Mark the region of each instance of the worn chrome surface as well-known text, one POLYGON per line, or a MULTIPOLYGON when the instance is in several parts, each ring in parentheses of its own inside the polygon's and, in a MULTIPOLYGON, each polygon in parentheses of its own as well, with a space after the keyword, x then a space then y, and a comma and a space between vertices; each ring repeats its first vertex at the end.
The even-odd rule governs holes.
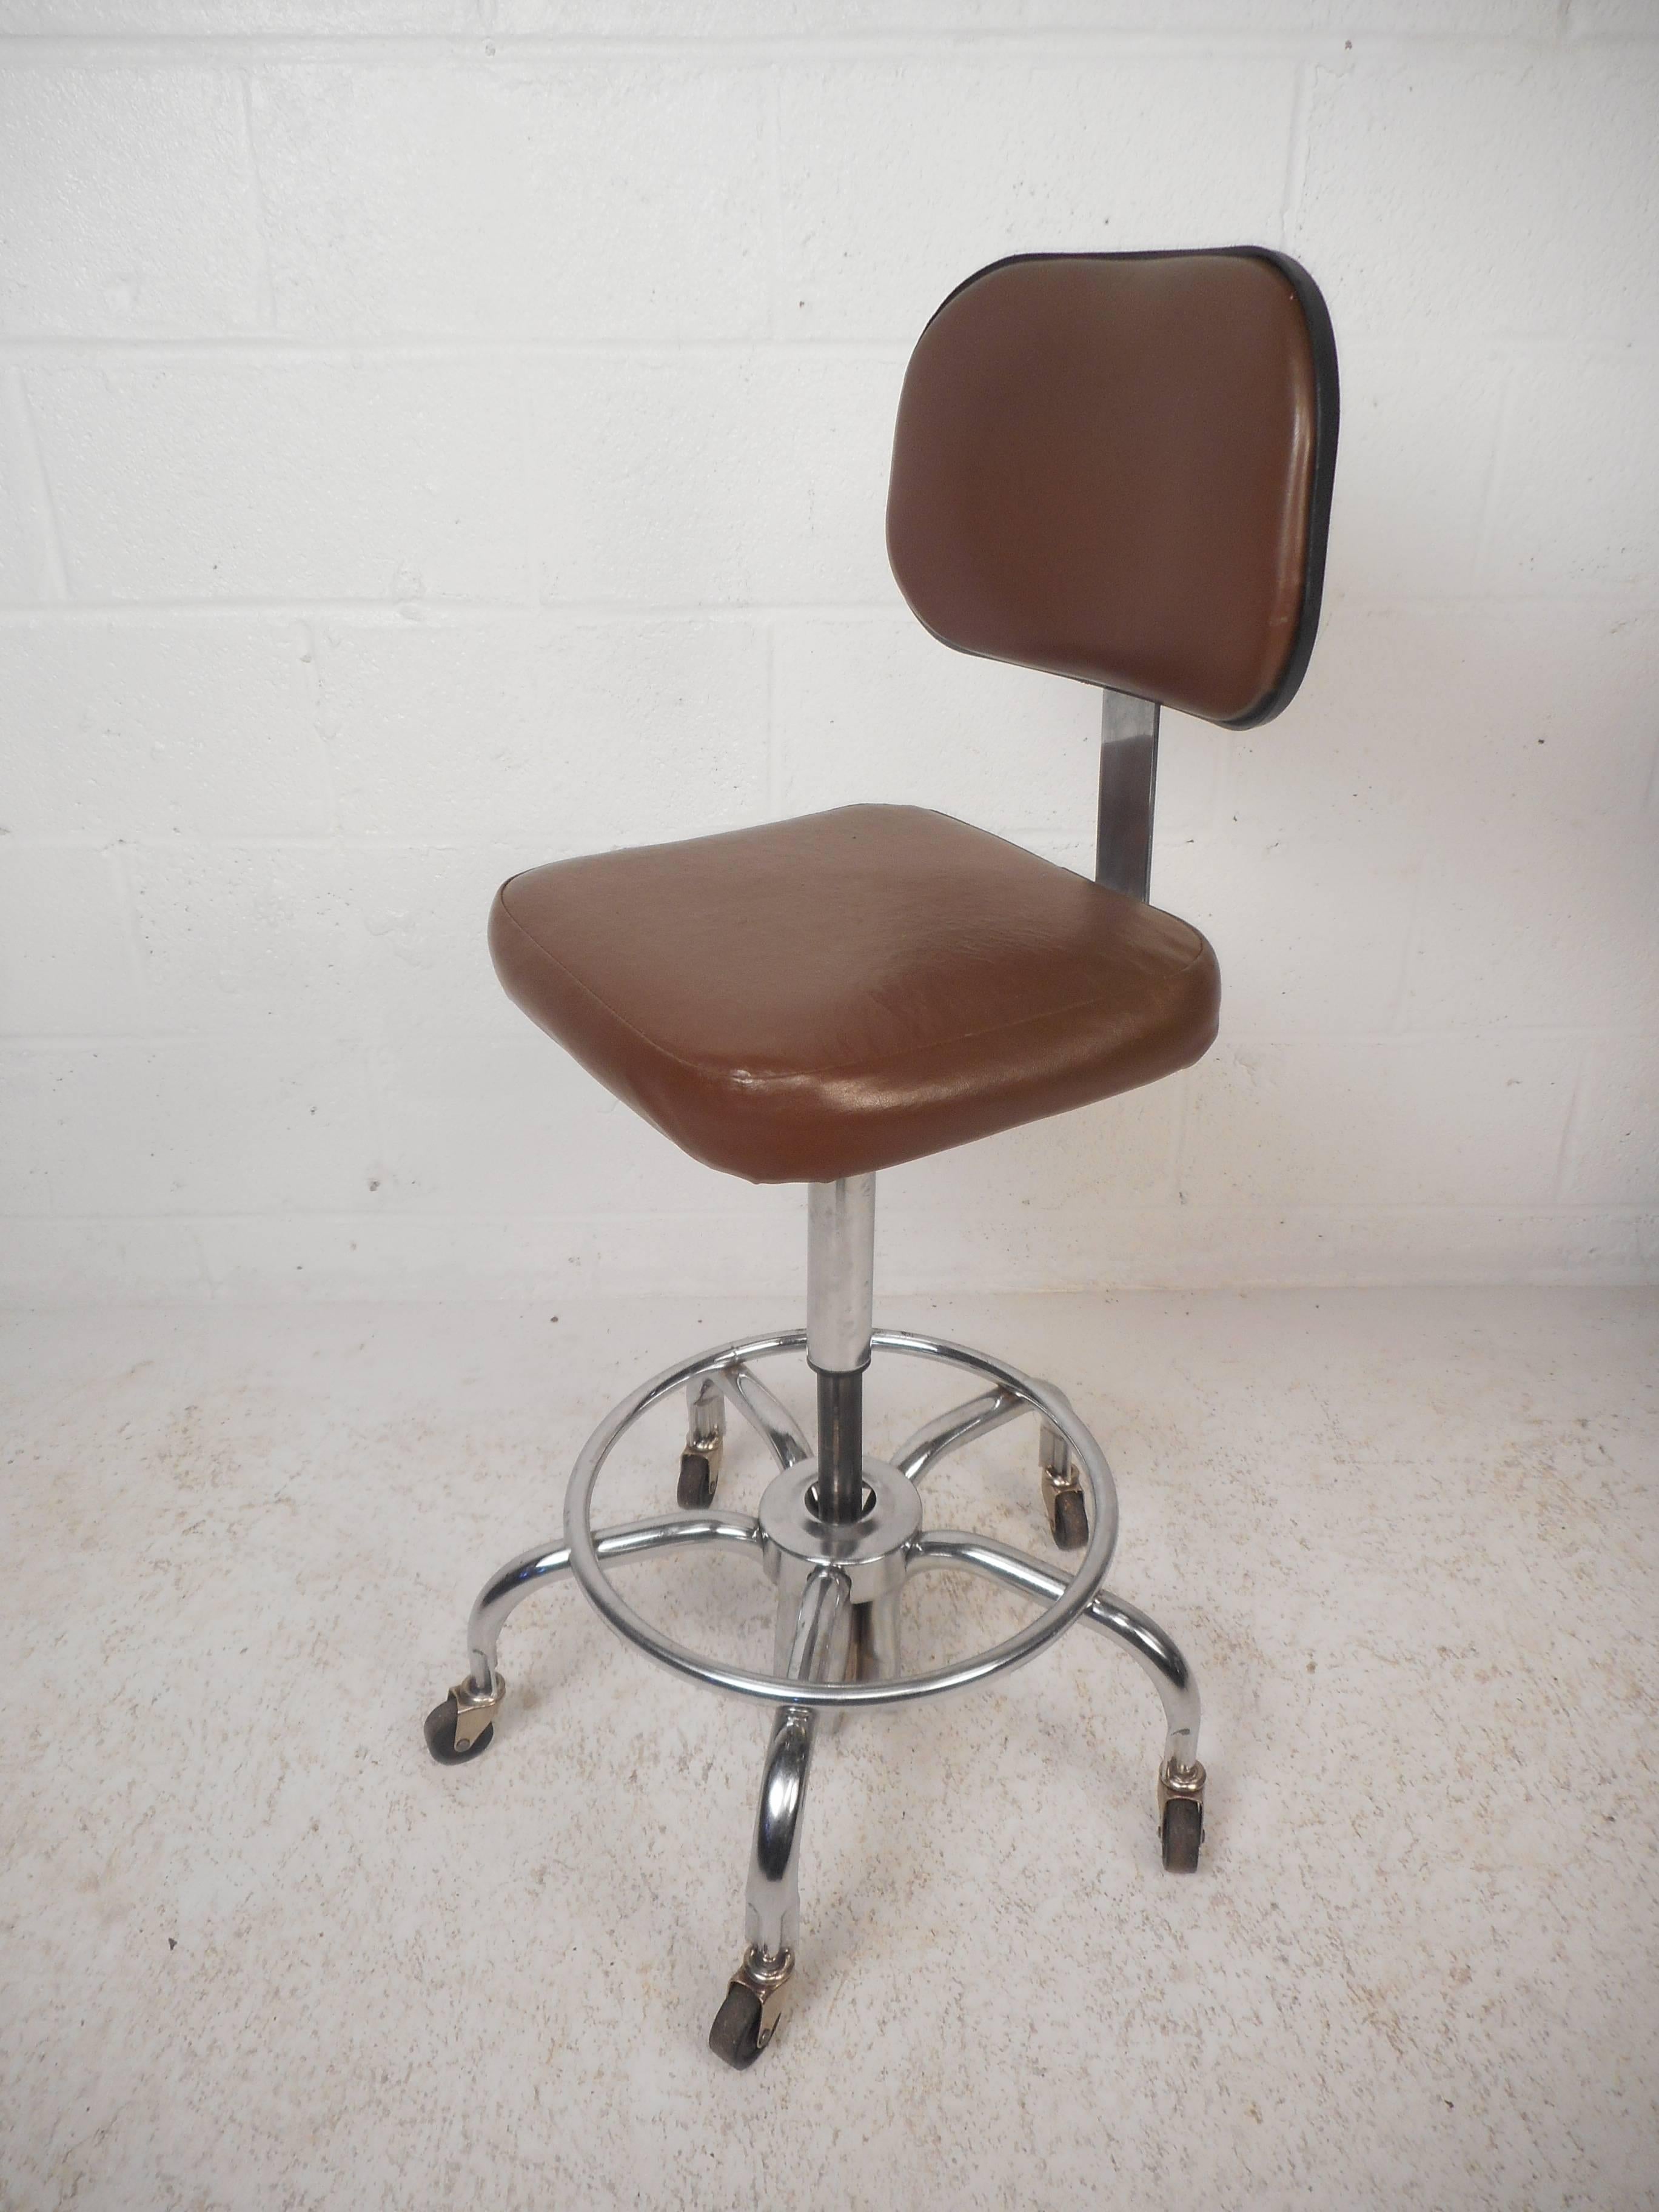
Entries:
POLYGON ((1096 881, 1143 902, 1149 897, 1160 711, 1158 702, 1104 689, 1097 810, 1096 881))
POLYGON ((647 1410, 684 1385, 691 1375, 805 1348, 805 1331, 791 1331, 732 1344, 681 1362, 641 1387, 614 1407, 590 1437, 574 1468, 566 1496, 566 1534, 570 1569, 602 1617, 624 1638, 660 1662, 719 1690, 775 1704, 789 1700, 822 1708, 866 1707, 896 1704, 963 1689, 1033 1657, 1085 1611, 1104 1577, 1115 1547, 1119 1523, 1115 1488, 1101 1448, 1059 1393, 989 1355, 912 1333, 879 1330, 872 1332, 872 1347, 963 1367, 1028 1402, 1065 1435, 1083 1474, 1090 1498, 1091 1535, 1076 1571, 1036 1621, 988 1650, 922 1675, 881 1680, 799 1685, 702 1656, 657 1630, 625 1602, 603 1571, 590 1524, 592 1493, 606 1458, 622 1433, 647 1410))
MULTIPOLYGON (((1165 1764, 1175 1771, 1191 1763, 1195 1754, 1200 1717, 1200 1696, 1186 1660, 1176 1643, 1147 1616, 1102 1589, 1091 1599, 1084 1616, 1090 1625, 1123 1644, 1154 1683, 1162 1701, 1166 1719, 1165 1764)), ((928 1530, 921 1534, 912 1553, 912 1570, 951 1565, 979 1573, 1035 1598, 1050 1601, 1066 1588, 1064 1580, 1024 1553, 987 1538, 959 1531, 928 1530)))
POLYGON ((862 1606, 901 1587, 905 1576, 907 1553, 921 1527, 921 1500, 914 1486, 893 1468, 867 1458, 862 1467, 863 1508, 856 1519, 829 1521, 817 1512, 818 1468, 811 1461, 775 1477, 761 1499, 762 1559, 781 1597, 805 1589, 807 1577, 817 1568, 835 1568, 846 1577, 852 1601, 862 1606))

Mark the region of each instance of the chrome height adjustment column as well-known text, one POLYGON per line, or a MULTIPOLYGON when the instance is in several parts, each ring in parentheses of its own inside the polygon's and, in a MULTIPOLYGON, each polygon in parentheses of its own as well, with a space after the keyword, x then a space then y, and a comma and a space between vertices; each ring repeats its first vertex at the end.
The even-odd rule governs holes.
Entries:
POLYGON ((826 1522, 847 1523, 860 1519, 864 1504, 862 1392, 864 1371, 870 1363, 872 1317, 875 1177, 872 1174, 809 1185, 807 1358, 817 1376, 818 1414, 817 1476, 813 1495, 814 1510, 826 1522))

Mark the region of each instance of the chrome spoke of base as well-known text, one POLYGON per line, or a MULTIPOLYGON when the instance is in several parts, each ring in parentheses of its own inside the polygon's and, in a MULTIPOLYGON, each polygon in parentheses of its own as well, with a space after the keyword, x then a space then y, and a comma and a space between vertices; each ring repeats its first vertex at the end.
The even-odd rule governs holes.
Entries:
POLYGON ((919 1481, 931 1468, 949 1454, 1035 1410, 1026 1401, 1008 1389, 1000 1388, 939 1413, 917 1429, 893 1455, 892 1463, 913 1481, 919 1481))
MULTIPOLYGON (((569 1572, 572 1557, 568 1543, 552 1543, 526 1550, 507 1563, 483 1586, 471 1611, 468 1632, 471 1681, 480 1696, 491 1691, 501 1629, 517 1606, 540 1587, 569 1572)), ((678 1546, 714 1543, 758 1546, 760 1525, 751 1516, 708 1512, 671 1516, 622 1524, 595 1534, 595 1549, 607 1564, 678 1546)))
POLYGON ((786 1470, 813 1455, 805 1433, 787 1407, 740 1359, 711 1367, 692 1381, 690 1389, 716 1388, 761 1438, 781 1469, 786 1470))
MULTIPOLYGON (((745 1898, 745 1953, 763 1967, 773 1968, 794 1949, 799 1935, 799 1838, 817 1716, 805 1706, 784 1705, 775 1715, 763 1772, 745 1898)), ((783 1671, 791 1680, 821 1681, 836 1679, 846 1665, 850 1608, 846 1579, 833 1571, 818 1571, 810 1578, 795 1613, 783 1671)))
MULTIPOLYGON (((1083 1616, 1090 1625, 1121 1643, 1152 1680, 1163 1702, 1166 1723, 1165 1768, 1176 1773, 1196 1766, 1200 1711, 1199 1693, 1186 1659, 1174 1640, 1151 1619, 1103 1589, 1095 1595, 1083 1616)), ((921 1534, 911 1553, 911 1571, 954 1567, 975 1572, 1049 1604, 1066 1589, 1066 1581, 1024 1553, 988 1538, 954 1530, 928 1530, 921 1534)))

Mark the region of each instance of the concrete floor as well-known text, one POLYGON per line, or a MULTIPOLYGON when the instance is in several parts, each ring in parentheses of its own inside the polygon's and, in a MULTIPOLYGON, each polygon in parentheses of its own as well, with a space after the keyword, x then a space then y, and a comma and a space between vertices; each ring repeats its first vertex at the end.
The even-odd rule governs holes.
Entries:
MULTIPOLYGON (((1098 1639, 1075 1635, 1024 1672, 957 1701, 852 1722, 820 1746, 805 1840, 804 1956, 787 2028, 748 2075, 720 2069, 703 2040, 736 1951, 763 1716, 674 1680, 613 1642, 568 1584, 526 1605, 502 1639, 511 1705, 483 1760, 443 1771, 422 1750, 421 1715, 462 1668, 465 1607, 486 1571, 559 1523, 564 1468, 599 1410, 674 1352, 781 1317, 735 1305, 96 1312, 9 1319, 1 1592, 13 1695, 0 1811, 0 2204, 109 2207, 1022 2206, 1621 2207, 1659 2204, 1659 1874, 1654 1831, 1659 1605, 1659 1303, 1640 1294, 1491 1291, 916 1302, 883 1317, 977 1340, 1065 1383, 1108 1445, 1124 1509, 1111 1584, 1182 1638, 1202 1684, 1211 1784, 1206 1863, 1188 1881, 1161 1872, 1151 1812, 1161 1718, 1145 1680, 1098 1639)), ((686 1636, 764 1659, 767 1593, 745 1559, 678 1560, 632 1568, 631 1592, 686 1636)), ((931 1478, 929 1514, 1042 1550, 1030 1430, 1012 1428, 931 1478)), ((919 1581, 907 1627, 916 1659, 964 1650, 1029 1615, 1012 1596, 943 1575, 919 1581)), ((607 1519, 672 1498, 674 1425, 664 1420, 608 1479, 607 1519)), ((950 1396, 948 1376, 921 1368, 879 1377, 871 1424, 877 1445, 950 1396)), ((752 1502, 764 1468, 746 1442, 731 1454, 722 1498, 752 1502)))

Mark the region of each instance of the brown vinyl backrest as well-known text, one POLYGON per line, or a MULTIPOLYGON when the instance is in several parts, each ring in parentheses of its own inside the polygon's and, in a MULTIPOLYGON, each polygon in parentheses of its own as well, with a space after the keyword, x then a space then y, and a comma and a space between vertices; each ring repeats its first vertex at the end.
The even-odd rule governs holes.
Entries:
POLYGON ((887 514, 888 551, 896 580, 920 621, 957 649, 1086 679, 1234 727, 1270 719, 1300 684, 1317 628, 1337 434, 1338 394, 1334 342, 1322 295, 1298 264, 1260 248, 1173 253, 1020 256, 979 271, 946 300, 924 331, 908 367, 898 410, 887 514))

